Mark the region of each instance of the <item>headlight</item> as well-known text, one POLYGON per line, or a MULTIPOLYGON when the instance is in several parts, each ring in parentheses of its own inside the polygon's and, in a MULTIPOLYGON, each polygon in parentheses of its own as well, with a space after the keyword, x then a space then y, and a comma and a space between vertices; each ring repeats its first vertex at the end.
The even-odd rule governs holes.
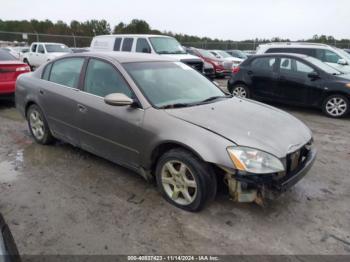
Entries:
POLYGON ((284 171, 284 167, 282 163, 279 159, 272 155, 262 151, 256 149, 245 147, 228 147, 227 150, 230 157, 235 166, 235 168, 239 170, 257 174, 277 173, 283 171, 284 171))

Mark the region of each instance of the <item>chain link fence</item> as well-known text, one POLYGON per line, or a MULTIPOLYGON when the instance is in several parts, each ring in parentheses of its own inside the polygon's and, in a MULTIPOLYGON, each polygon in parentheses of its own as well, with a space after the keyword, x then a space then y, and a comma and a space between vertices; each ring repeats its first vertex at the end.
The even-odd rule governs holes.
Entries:
MULTIPOLYGON (((34 33, 22 32, 14 32, 0 31, 0 46, 9 46, 20 45, 22 46, 29 45, 33 42, 54 42, 63 43, 70 47, 89 47, 93 36, 87 36, 66 35, 50 34, 34 33)), ((206 41, 201 42, 184 42, 181 44, 187 47, 192 47, 206 49, 211 49, 230 50, 234 49, 243 50, 255 50, 260 44, 269 43, 265 41, 222 41, 218 42, 206 41)), ((350 49, 350 40, 348 41, 343 40, 341 41, 333 40, 335 41, 327 41, 321 43, 335 46, 341 48, 346 48, 350 49)))
POLYGON ((22 46, 29 45, 33 42, 56 42, 65 44, 70 47, 89 47, 93 37, 87 36, 66 35, 50 34, 34 33, 18 32, 14 32, 0 31, 0 46, 9 46, 18 45, 22 46))

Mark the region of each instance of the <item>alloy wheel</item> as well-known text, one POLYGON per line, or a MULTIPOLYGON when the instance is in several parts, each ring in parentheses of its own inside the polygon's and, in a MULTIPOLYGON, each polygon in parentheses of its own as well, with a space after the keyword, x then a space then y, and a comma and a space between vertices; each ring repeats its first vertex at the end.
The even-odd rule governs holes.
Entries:
POLYGON ((37 140, 41 140, 44 138, 45 132, 45 127, 44 122, 42 118, 40 113, 36 110, 32 110, 30 113, 29 117, 29 121, 31 129, 33 134, 37 140))
POLYGON ((235 96, 240 97, 246 98, 247 97, 247 93, 245 87, 241 86, 236 86, 233 90, 232 94, 235 96))
POLYGON ((180 205, 188 205, 192 203, 195 199, 197 194, 197 183, 190 169, 183 162, 179 161, 169 161, 164 164, 161 173, 161 180, 164 190, 169 197, 175 202, 180 205))
POLYGON ((329 115, 336 117, 342 116, 347 110, 347 104, 345 100, 343 98, 339 97, 334 97, 330 99, 329 99, 326 104, 325 107, 326 110, 329 115))

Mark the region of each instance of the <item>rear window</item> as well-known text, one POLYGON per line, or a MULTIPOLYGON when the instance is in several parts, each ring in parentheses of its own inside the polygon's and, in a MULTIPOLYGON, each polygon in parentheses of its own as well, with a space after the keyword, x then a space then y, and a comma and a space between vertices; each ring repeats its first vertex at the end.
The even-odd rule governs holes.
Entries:
POLYGON ((120 38, 116 38, 114 43, 114 47, 113 50, 115 51, 119 51, 120 50, 121 42, 122 39, 120 38))
POLYGON ((128 51, 130 52, 132 48, 133 40, 133 38, 125 38, 123 42, 122 49, 122 51, 128 51))
POLYGON ((11 61, 16 60, 16 58, 6 51, 1 51, 0 49, 0 61, 11 61))

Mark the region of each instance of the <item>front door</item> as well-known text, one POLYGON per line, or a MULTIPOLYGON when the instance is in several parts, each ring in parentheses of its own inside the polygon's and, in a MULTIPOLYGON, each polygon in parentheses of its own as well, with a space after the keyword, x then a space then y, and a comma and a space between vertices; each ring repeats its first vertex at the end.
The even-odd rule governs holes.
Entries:
POLYGON ((281 57, 279 65, 279 77, 278 84, 276 87, 276 92, 279 101, 294 104, 298 104, 302 105, 307 104, 308 94, 309 90, 318 83, 308 76, 312 72, 316 70, 304 62, 303 62, 293 58, 285 57, 281 57))
POLYGON ((86 150, 101 156, 114 162, 136 168, 139 164, 139 148, 142 122, 145 110, 130 106, 115 106, 109 105, 104 102, 104 97, 109 94, 114 93, 122 93, 131 98, 135 97, 129 86, 117 69, 110 63, 104 60, 90 58, 86 69, 83 90, 79 95, 77 104, 80 122, 80 134, 81 146, 86 150))

